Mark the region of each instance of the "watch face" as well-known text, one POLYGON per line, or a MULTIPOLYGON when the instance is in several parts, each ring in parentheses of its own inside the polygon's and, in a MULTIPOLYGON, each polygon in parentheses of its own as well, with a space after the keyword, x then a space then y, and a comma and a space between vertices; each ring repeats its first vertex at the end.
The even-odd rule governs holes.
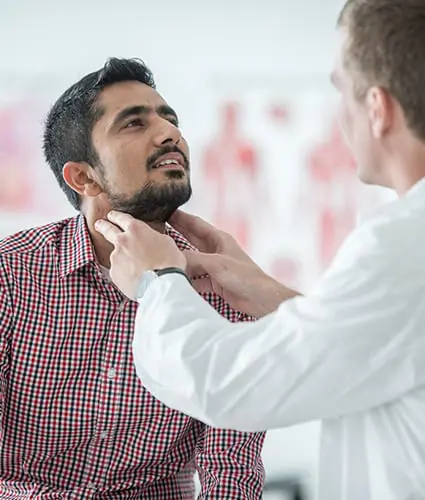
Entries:
POLYGON ((142 276, 138 289, 136 298, 139 299, 143 297, 149 285, 158 277, 156 273, 153 271, 146 271, 142 276))

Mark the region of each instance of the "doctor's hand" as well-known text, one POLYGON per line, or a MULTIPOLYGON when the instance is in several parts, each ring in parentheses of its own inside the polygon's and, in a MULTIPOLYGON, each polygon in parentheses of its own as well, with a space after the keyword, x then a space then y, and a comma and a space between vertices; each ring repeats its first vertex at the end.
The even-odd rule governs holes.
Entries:
MULTIPOLYGON (((227 233, 219 230, 202 219, 179 210, 170 219, 170 224, 195 246, 201 251, 197 252, 185 252, 187 263, 187 273, 192 277, 208 273, 213 291, 218 294, 234 308, 248 314, 258 317, 263 316, 277 309, 283 301, 298 295, 298 293, 284 286, 265 273, 241 248, 233 237, 227 233)), ((196 279, 193 286, 197 286, 196 279)))
POLYGON ((186 257, 177 247, 171 238, 154 230, 146 224, 125 213, 112 211, 107 216, 108 220, 101 219, 95 222, 95 229, 104 236, 114 247, 110 257, 111 268, 110 273, 111 279, 125 295, 131 299, 135 300, 142 275, 145 271, 170 267, 180 268, 184 271, 186 267, 186 257))

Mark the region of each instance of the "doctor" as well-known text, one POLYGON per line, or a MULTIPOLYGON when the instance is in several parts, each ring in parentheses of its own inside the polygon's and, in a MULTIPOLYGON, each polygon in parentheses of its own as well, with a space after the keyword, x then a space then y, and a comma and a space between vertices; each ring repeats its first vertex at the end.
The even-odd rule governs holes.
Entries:
POLYGON ((316 419, 323 419, 318 498, 325 500, 425 500, 425 48, 425 2, 418 0, 348 0, 339 18, 341 49, 331 78, 340 96, 340 123, 359 165, 359 176, 364 182, 393 188, 399 198, 351 234, 316 287, 304 297, 268 277, 238 246, 232 238, 199 219, 178 211, 169 222, 202 251, 182 254, 169 239, 126 214, 111 212, 108 221, 99 221, 96 228, 116 247, 111 257, 111 277, 126 295, 139 301, 134 344, 134 356, 138 373, 146 387, 166 404, 211 425, 249 431, 283 427, 316 419), (193 287, 210 286, 235 307, 260 318, 256 323, 230 324, 201 299, 193 287), (190 282, 190 276, 208 273, 210 278, 190 282))

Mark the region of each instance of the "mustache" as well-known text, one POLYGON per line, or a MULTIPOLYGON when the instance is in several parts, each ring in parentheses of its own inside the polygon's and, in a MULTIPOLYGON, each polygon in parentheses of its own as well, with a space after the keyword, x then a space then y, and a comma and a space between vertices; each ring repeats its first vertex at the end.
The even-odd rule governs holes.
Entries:
POLYGON ((173 144, 174 145, 166 145, 159 149, 154 153, 147 159, 147 170, 150 171, 159 158, 164 155, 170 153, 178 153, 182 155, 184 161, 184 165, 185 170, 189 170, 189 161, 187 157, 181 149, 177 145, 173 144))

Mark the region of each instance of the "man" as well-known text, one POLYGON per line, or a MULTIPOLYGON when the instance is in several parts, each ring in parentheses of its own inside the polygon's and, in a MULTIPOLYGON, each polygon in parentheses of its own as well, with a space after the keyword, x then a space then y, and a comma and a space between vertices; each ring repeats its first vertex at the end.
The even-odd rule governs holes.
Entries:
MULTIPOLYGON (((170 500, 194 499, 194 470, 199 472, 202 499, 260 499, 264 478, 260 454, 264 436, 214 429, 160 404, 141 384, 134 369, 131 347, 137 304, 127 300, 111 282, 108 273, 111 245, 94 230, 94 221, 114 208, 125 211, 171 237, 181 249, 191 248, 181 235, 165 225, 165 219, 190 197, 188 147, 180 132, 176 113, 156 91, 152 74, 144 64, 136 60, 111 59, 102 69, 86 76, 64 93, 54 105, 48 117, 44 137, 44 151, 48 162, 73 207, 81 212, 79 216, 11 236, 0 243, 1 282, 0 337, 1 341, 0 498, 96 498, 170 500)), ((232 321, 248 318, 232 309, 214 293, 204 296, 223 316, 232 321)))
POLYGON ((111 257, 113 278, 127 295, 140 298, 134 352, 139 374, 152 392, 165 403, 213 425, 252 430, 279 427, 316 419, 324 419, 320 471, 319 498, 326 500, 417 500, 425 498, 425 161, 425 2, 421 0, 348 0, 340 16, 341 50, 331 79, 340 93, 340 124, 359 164, 359 175, 364 182, 392 187, 400 197, 350 235, 321 281, 310 294, 303 297, 277 283, 262 272, 230 238, 201 221, 180 213, 171 221, 204 252, 181 254, 170 240, 123 214, 113 212, 108 216, 113 223, 100 222, 98 228, 116 247, 111 257), (225 321, 198 297, 181 272, 187 268, 188 275, 194 270, 209 273, 212 286, 235 306, 262 317, 257 323, 233 325, 225 321), (155 278, 152 269, 177 267, 182 271, 155 278))

